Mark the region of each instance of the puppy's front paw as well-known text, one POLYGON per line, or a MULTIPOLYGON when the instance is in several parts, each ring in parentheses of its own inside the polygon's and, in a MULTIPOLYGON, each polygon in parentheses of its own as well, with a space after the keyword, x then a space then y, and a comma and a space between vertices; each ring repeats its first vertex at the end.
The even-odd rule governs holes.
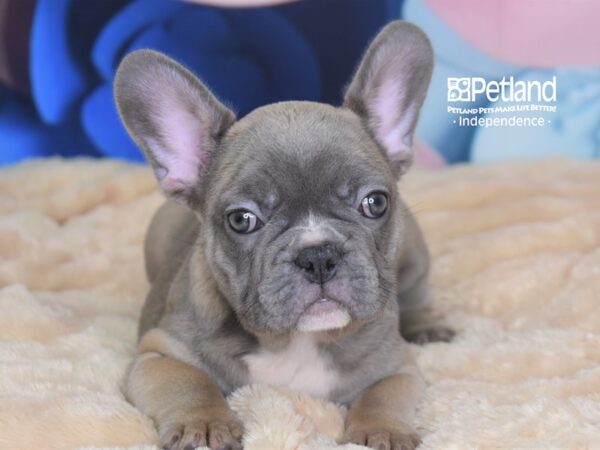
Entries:
POLYGON ((198 447, 210 447, 211 450, 238 450, 242 448, 240 441, 241 441, 243 430, 241 423, 235 419, 226 416, 224 417, 211 417, 192 419, 190 418, 183 421, 172 424, 159 431, 161 447, 166 450, 192 450, 198 447))
POLYGON ((376 450, 414 450, 420 443, 420 437, 414 431, 410 431, 408 427, 395 428, 387 426, 365 425, 366 426, 351 427, 346 430, 342 443, 351 443, 359 445, 365 445, 376 450))

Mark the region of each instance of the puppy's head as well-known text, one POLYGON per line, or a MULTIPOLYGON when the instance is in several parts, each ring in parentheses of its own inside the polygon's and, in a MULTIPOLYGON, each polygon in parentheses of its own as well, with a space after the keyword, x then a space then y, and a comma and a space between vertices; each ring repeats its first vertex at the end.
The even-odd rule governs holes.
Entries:
POLYGON ((352 321, 370 321, 393 296, 398 249, 403 237, 403 210, 396 188, 397 177, 409 167, 412 159, 412 141, 417 119, 431 76, 433 57, 431 45, 422 31, 406 22, 395 22, 385 27, 368 49, 346 93, 342 108, 307 102, 286 102, 261 107, 237 122, 233 113, 217 100, 197 78, 180 65, 158 53, 146 50, 131 53, 122 61, 115 80, 115 93, 120 114, 132 137, 145 152, 166 195, 190 206, 196 213, 201 224, 201 242, 218 285, 245 327, 256 333, 283 333, 293 330, 312 331, 342 328, 352 321))

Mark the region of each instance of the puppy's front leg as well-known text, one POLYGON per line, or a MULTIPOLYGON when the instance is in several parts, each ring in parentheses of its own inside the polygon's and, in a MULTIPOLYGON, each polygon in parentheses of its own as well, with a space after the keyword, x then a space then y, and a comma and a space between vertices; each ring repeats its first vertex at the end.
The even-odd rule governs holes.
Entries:
POLYGON ((383 379, 366 389, 352 404, 346 418, 346 432, 343 441, 361 445, 365 445, 378 450, 412 450, 419 445, 420 439, 412 425, 412 420, 416 405, 420 398, 425 384, 415 369, 415 373, 406 373, 394 375, 383 379))
POLYGON ((129 400, 139 409, 154 420, 158 428, 161 447, 170 450, 187 450, 202 446, 209 446, 212 450, 236 449, 241 448, 240 441, 242 434, 242 427, 229 408, 223 395, 207 374, 201 370, 164 354, 144 348, 130 368, 126 384, 126 393, 129 400))

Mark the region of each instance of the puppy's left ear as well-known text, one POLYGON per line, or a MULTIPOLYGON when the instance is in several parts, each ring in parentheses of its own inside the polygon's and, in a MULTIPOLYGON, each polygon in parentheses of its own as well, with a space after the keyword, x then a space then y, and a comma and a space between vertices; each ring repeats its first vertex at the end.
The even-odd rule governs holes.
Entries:
POLYGON ((210 167, 222 137, 235 120, 234 114, 219 101, 200 80, 188 70, 163 54, 150 50, 138 50, 127 55, 121 63, 115 77, 114 90, 117 106, 122 120, 131 136, 144 152, 152 167, 161 188, 167 196, 190 206, 194 205, 198 199, 203 179, 210 167))
POLYGON ((432 75, 434 55, 430 41, 421 29, 407 22, 396 21, 387 25, 377 36, 368 49, 345 95, 344 106, 352 110, 362 118, 376 140, 385 151, 396 174, 401 175, 409 168, 413 157, 412 143, 420 109, 423 103, 432 75))

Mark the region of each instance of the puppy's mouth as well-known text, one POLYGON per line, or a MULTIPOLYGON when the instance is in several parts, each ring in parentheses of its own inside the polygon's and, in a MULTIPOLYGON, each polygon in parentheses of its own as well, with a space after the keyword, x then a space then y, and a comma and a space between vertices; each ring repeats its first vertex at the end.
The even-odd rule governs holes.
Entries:
POLYGON ((296 325, 297 330, 303 332, 313 332, 340 329, 343 328, 350 323, 351 317, 346 307, 332 299, 322 298, 310 304, 302 313, 296 325))

